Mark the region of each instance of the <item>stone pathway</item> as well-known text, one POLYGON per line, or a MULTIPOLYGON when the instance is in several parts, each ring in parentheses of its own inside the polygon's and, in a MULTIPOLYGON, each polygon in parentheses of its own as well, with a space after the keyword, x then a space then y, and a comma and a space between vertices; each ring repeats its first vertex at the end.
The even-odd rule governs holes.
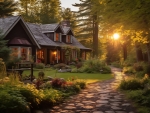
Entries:
POLYGON ((137 113, 128 100, 125 99, 123 94, 122 94, 115 89, 118 84, 123 77, 122 77, 123 75, 119 69, 111 67, 112 70, 115 75, 115 79, 108 80, 103 82, 99 82, 91 84, 89 84, 87 89, 83 90, 77 95, 71 97, 67 100, 61 104, 57 106, 54 106, 53 108, 46 111, 43 113, 137 113))

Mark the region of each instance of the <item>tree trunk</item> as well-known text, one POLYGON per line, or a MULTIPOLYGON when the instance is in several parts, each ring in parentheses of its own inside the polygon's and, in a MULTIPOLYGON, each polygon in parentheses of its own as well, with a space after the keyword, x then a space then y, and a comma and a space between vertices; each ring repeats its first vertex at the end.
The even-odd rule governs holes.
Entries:
POLYGON ((138 62, 143 61, 143 55, 142 50, 140 46, 141 45, 136 44, 136 52, 137 60, 138 62))
POLYGON ((123 45, 123 54, 124 62, 127 58, 127 46, 125 42, 123 45))
POLYGON ((150 62, 150 43, 145 44, 147 45, 147 50, 148 58, 148 62, 150 62))
POLYGON ((98 28, 97 15, 94 15, 93 18, 93 57, 98 57, 98 28))

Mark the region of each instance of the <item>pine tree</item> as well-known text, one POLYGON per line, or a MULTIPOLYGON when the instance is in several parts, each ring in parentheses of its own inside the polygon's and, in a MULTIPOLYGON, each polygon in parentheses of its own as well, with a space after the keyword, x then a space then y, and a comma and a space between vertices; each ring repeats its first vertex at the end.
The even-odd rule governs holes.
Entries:
POLYGON ((3 40, 3 36, 1 34, 0 36, 0 58, 2 58, 5 62, 9 59, 10 49, 6 46, 7 42, 6 40, 3 40))
POLYGON ((0 17, 3 17, 13 15, 14 11, 15 12, 17 8, 17 2, 15 2, 12 0, 4 0, 0 2, 0 17))
POLYGON ((98 56, 98 27, 99 23, 98 22, 98 18, 97 11, 95 10, 93 10, 95 4, 96 3, 91 0, 79 0, 82 2, 78 4, 77 3, 72 6, 74 6, 79 7, 79 11, 77 12, 77 16, 79 23, 77 26, 80 30, 77 33, 77 37, 83 39, 87 40, 88 39, 92 40, 93 42, 93 56, 99 57, 98 56))

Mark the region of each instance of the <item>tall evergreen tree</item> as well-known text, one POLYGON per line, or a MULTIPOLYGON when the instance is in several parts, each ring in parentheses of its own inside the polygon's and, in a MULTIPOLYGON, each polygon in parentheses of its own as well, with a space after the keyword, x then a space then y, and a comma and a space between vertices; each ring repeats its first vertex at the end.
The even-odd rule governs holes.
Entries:
POLYGON ((78 4, 77 3, 72 6, 74 6, 79 7, 79 11, 77 12, 77 16, 79 23, 77 26, 80 29, 78 33, 77 31, 77 36, 78 38, 87 39, 91 39, 93 42, 93 56, 97 56, 98 58, 98 18, 97 11, 95 10, 91 10, 94 8, 95 2, 92 1, 94 0, 79 0, 82 2, 78 4))
POLYGON ((13 15, 14 11, 15 12, 17 8, 17 2, 15 2, 12 0, 4 0, 0 2, 0 17, 3 17, 13 15))
POLYGON ((3 36, 1 34, 0 36, 0 58, 1 58, 6 62, 9 58, 10 50, 6 45, 7 41, 5 40, 3 40, 3 36))

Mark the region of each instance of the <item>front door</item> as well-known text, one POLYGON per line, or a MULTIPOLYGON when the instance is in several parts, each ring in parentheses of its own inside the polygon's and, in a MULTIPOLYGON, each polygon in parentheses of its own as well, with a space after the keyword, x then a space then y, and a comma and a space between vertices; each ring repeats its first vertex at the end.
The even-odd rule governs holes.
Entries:
POLYGON ((50 64, 55 64, 56 62, 56 51, 54 50, 50 50, 49 53, 49 58, 50 64))

